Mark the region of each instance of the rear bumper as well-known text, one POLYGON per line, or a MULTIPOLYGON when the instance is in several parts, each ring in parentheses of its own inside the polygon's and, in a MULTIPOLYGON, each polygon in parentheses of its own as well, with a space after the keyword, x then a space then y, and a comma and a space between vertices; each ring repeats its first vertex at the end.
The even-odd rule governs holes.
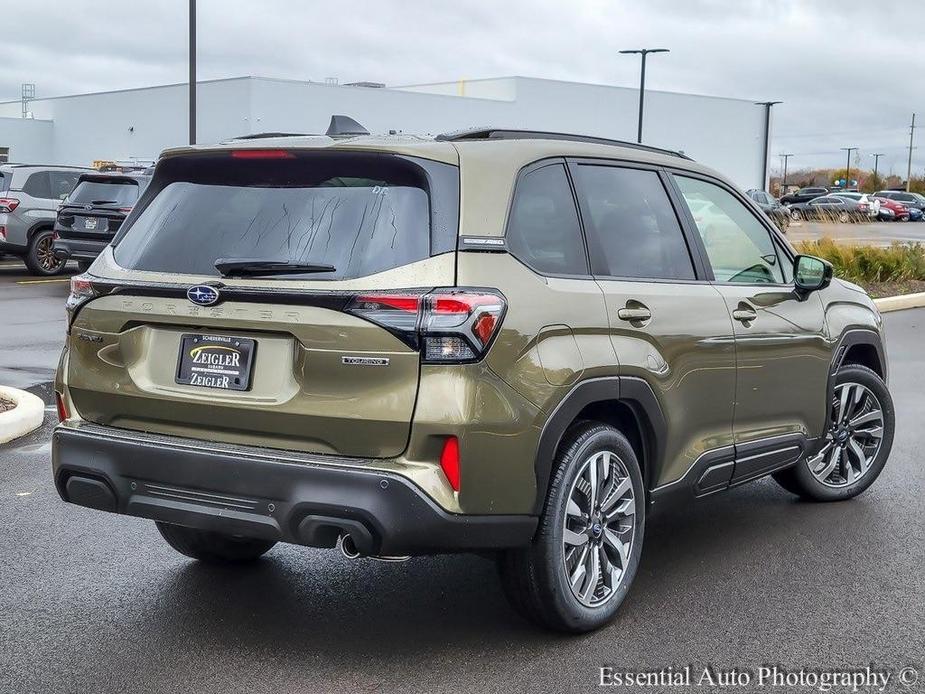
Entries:
POLYGON ((330 464, 337 458, 204 442, 167 436, 153 436, 90 424, 62 424, 55 429, 52 448, 53 474, 58 492, 65 501, 92 508, 220 532, 313 546, 333 547, 340 534, 349 533, 361 553, 376 555, 408 555, 507 548, 530 543, 538 520, 528 515, 475 515, 451 514, 438 507, 423 491, 401 475, 330 464))
POLYGON ((97 240, 82 240, 63 238, 57 238, 53 244, 53 250, 56 257, 60 259, 89 260, 95 259, 109 243, 109 241, 97 240))

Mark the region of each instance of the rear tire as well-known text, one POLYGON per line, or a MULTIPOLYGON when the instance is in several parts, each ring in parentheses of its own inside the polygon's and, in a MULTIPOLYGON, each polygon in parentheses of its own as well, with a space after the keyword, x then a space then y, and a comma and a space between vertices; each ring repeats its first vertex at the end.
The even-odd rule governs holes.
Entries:
POLYGON ((66 261, 60 260, 54 256, 52 248, 53 240, 53 232, 50 228, 34 232, 30 240, 28 248, 23 258, 27 267, 34 275, 49 276, 60 274, 66 266, 66 261))
POLYGON ((530 546, 504 551, 499 558, 499 570, 504 591, 512 607, 525 618, 541 626, 566 632, 581 633, 602 627, 614 618, 634 579, 641 557, 645 524, 645 495, 641 472, 634 450, 624 435, 610 426, 593 422, 579 422, 567 432, 555 459, 545 507, 536 534, 530 546))
POLYGON ((160 533, 170 546, 181 554, 207 563, 224 564, 241 564, 255 561, 275 545, 275 541, 238 537, 156 521, 156 525, 160 533))
POLYGON ((798 210, 792 210, 790 213, 790 217, 792 221, 802 221, 804 217, 802 211, 798 210))
POLYGON ((773 475, 778 484, 786 490, 807 500, 822 501, 838 501, 852 498, 862 493, 874 483, 884 467, 891 451, 895 427, 895 416, 891 396, 882 379, 869 368, 852 364, 840 368, 836 376, 835 391, 822 455, 817 454, 773 475), (841 414, 843 400, 847 411, 847 422, 841 414))

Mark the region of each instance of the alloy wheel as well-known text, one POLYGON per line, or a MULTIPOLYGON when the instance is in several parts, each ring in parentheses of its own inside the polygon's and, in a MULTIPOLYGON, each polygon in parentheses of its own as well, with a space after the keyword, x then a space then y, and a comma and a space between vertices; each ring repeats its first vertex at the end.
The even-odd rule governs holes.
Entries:
POLYGON ((826 440, 821 450, 807 461, 811 473, 823 484, 830 487, 844 487, 856 482, 868 473, 880 450, 884 429, 883 409, 876 396, 869 388, 857 383, 846 383, 837 386, 833 394, 831 424, 826 436, 826 440))
POLYGON ((597 607, 605 603, 615 595, 628 569, 635 532, 636 500, 629 472, 621 459, 612 451, 602 451, 594 454, 584 462, 569 491, 563 530, 564 568, 572 593, 579 602, 588 607, 597 607))
POLYGON ((41 267, 45 270, 51 272, 57 270, 63 262, 54 256, 53 249, 53 236, 49 234, 38 240, 36 251, 38 260, 41 267))

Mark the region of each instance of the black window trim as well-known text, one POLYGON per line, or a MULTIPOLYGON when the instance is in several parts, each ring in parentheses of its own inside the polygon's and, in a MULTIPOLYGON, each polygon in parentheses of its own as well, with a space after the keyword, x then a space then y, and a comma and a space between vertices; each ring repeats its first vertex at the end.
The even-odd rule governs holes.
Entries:
MULTIPOLYGON (((591 267, 592 276, 595 280, 671 284, 702 284, 708 282, 702 259, 690 236, 690 230, 686 228, 679 210, 679 203, 684 204, 673 195, 672 187, 662 166, 630 160, 611 158, 583 157, 566 157, 571 179, 575 177, 575 168, 580 165, 605 166, 616 168, 629 168, 655 172, 662 184, 679 225, 694 271, 694 279, 668 278, 627 277, 595 273, 591 267)), ((576 190, 576 199, 582 221, 583 234, 585 238, 586 247, 590 250, 589 237, 583 221, 589 214, 576 190)))
MULTIPOLYGON (((756 214, 756 209, 760 212, 755 202, 721 179, 698 172, 675 167, 665 167, 671 186, 679 200, 683 202, 683 195, 673 176, 682 176, 698 179, 717 186, 731 194, 745 206, 756 220, 768 231, 780 263, 787 261, 792 265, 795 257, 788 244, 782 240, 781 233, 764 214, 756 214)), ((712 285, 723 286, 773 288, 777 287, 793 289, 795 286, 793 282, 775 283, 750 283, 717 281, 709 261, 704 243, 689 208, 684 203, 683 210, 684 223, 693 233, 694 241, 706 264, 706 272, 712 285)), ((786 276, 781 265, 781 276, 786 276)))
POLYGON ((504 239, 508 254, 532 272, 541 277, 567 279, 592 279, 590 266, 588 242, 574 184, 565 157, 561 156, 553 156, 534 161, 522 167, 517 173, 508 204, 504 228, 504 239), (519 257, 511 248, 507 238, 512 218, 513 209, 518 190, 524 178, 529 174, 555 164, 563 167, 569 187, 578 222, 586 270, 585 274, 550 273, 533 267, 525 260, 519 257))

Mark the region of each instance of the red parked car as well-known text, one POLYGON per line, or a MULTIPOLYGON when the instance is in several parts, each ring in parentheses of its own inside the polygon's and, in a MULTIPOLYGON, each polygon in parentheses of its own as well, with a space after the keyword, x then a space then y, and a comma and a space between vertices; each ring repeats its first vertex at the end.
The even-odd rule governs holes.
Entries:
POLYGON ((880 202, 880 207, 879 218, 883 221, 908 221, 910 217, 910 212, 908 207, 892 199, 881 197, 873 197, 880 202))

